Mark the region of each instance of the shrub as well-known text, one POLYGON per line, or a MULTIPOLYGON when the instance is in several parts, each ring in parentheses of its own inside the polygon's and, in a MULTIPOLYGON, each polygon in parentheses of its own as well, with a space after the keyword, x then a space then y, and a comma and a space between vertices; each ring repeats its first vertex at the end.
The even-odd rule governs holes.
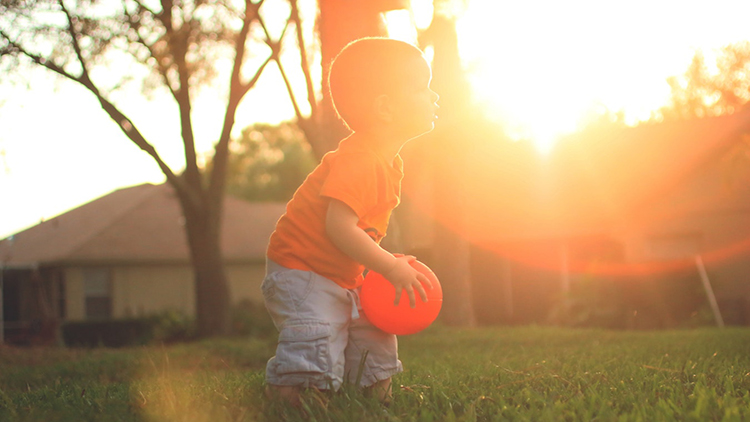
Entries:
POLYGON ((148 317, 147 319, 152 331, 151 340, 157 342, 171 343, 188 341, 195 338, 195 319, 180 311, 172 310, 168 310, 148 317))
POLYGON ((268 337, 276 334, 276 330, 270 317, 263 304, 259 304, 249 300, 242 300, 231 309, 232 327, 232 335, 239 336, 268 337))
MULTIPOLYGON (((147 317, 134 319, 67 322, 62 327, 62 336, 65 345, 71 347, 118 347, 135 346, 153 343, 174 343, 190 341, 196 339, 195 318, 175 310, 168 310, 147 317)), ((255 337, 268 337, 275 334, 275 328, 263 305, 248 300, 244 300, 231 308, 231 327, 230 335, 234 336, 255 337)))
POLYGON ((152 331, 149 322, 144 319, 129 319, 125 320, 111 320, 68 322, 62 325, 62 336, 65 345, 71 347, 96 347, 100 346, 111 347, 120 347, 146 344, 152 339, 152 331))

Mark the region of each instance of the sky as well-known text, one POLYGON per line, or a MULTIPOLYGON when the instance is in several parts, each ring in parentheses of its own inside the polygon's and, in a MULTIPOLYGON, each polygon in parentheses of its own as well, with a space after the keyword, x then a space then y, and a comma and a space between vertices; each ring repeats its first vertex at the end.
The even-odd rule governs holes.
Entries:
MULTIPOLYGON (((651 112, 665 104, 669 95, 666 77, 683 74, 697 50, 702 50, 708 59, 717 48, 750 38, 746 17, 750 15, 750 2, 737 0, 694 1, 678 0, 537 0, 521 1, 471 0, 457 2, 459 47, 478 101, 489 118, 496 119, 518 138, 531 138, 542 154, 553 148, 556 136, 574 131, 584 120, 605 110, 622 111, 630 124, 649 117, 651 112)), ((146 183, 163 183, 164 177, 153 160, 128 140, 103 112, 93 96, 71 82, 60 82, 41 69, 23 75, 23 84, 0 81, 0 221, 1 239, 122 187, 146 183)), ((135 88, 114 98, 172 167, 178 171, 183 162, 176 106, 162 96, 146 101, 135 88)), ((236 131, 253 122, 276 123, 294 116, 277 71, 270 67, 256 88, 250 92, 238 111, 236 131)), ((205 94, 197 99, 194 114, 198 150, 207 152, 219 134, 221 118, 217 95, 205 94)), ((425 24, 431 13, 429 0, 412 0, 414 15, 394 14, 388 18, 395 25, 425 24)), ((408 38, 413 31, 401 27, 393 36, 408 38)))

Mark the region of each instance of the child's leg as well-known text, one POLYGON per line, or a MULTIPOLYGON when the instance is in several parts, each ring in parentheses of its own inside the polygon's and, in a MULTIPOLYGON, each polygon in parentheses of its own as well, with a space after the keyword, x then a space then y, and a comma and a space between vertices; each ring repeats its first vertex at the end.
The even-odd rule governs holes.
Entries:
POLYGON ((346 372, 350 382, 354 383, 359 379, 360 386, 365 388, 367 393, 377 397, 385 403, 389 402, 392 394, 391 377, 403 371, 402 364, 398 358, 397 336, 384 332, 371 324, 364 313, 360 311, 360 318, 353 321, 349 327, 349 342, 346 349, 346 372))
POLYGON ((345 328, 348 323, 351 307, 346 291, 331 281, 311 272, 280 268, 270 271, 262 286, 265 304, 279 332, 279 340, 275 356, 269 360, 266 368, 267 396, 280 398, 292 404, 298 403, 301 389, 309 387, 325 390, 340 387, 344 372, 344 351, 348 334, 345 328))

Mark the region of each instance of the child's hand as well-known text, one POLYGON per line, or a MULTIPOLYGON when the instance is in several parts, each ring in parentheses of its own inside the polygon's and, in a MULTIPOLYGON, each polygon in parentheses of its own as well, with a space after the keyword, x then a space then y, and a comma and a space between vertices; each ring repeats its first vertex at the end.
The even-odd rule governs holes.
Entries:
POLYGON ((402 290, 406 290, 411 308, 416 308, 416 299, 414 291, 416 289, 420 296, 423 302, 427 302, 427 296, 422 283, 424 283, 428 288, 432 289, 432 285, 429 279, 423 274, 411 266, 410 262, 417 260, 414 256, 396 256, 396 261, 393 267, 382 275, 396 287, 396 296, 394 305, 398 305, 402 294, 402 290))

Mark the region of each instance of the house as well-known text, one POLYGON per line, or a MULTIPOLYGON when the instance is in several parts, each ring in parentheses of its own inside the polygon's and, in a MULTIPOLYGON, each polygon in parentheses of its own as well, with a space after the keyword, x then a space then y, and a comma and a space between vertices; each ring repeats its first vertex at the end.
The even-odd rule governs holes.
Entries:
MULTIPOLYGON (((551 321, 592 318, 594 314, 617 313, 606 326, 651 327, 676 326, 691 318, 712 321, 710 293, 714 294, 725 321, 734 324, 750 325, 750 159, 733 164, 729 156, 746 157, 750 126, 750 107, 730 115, 682 121, 650 123, 632 127, 605 125, 567 138, 548 154, 540 154, 528 143, 503 141, 479 128, 460 140, 468 151, 461 171, 465 178, 453 208, 435 218, 470 242, 473 301, 478 323, 547 323, 551 321)), ((410 194, 415 215, 432 212, 429 198, 424 199, 427 189, 419 188, 410 194)), ((410 227, 422 239, 429 238, 428 231, 410 227)), ((411 216, 407 225, 414 226, 426 219, 411 216)), ((404 243, 417 244, 418 238, 404 243)))
MULTIPOLYGON (((118 190, 0 241, 0 268, 2 272, 2 304, 6 338, 12 338, 15 332, 26 329, 36 321, 52 318, 64 321, 111 318, 118 319, 143 316, 170 309, 193 315, 195 306, 192 270, 189 263, 181 210, 172 188, 167 184, 158 185, 145 184, 118 190)), ((233 302, 244 300, 261 302, 260 287, 264 274, 265 247, 276 221, 284 213, 284 204, 270 203, 251 203, 227 196, 224 205, 222 245, 233 302)))

